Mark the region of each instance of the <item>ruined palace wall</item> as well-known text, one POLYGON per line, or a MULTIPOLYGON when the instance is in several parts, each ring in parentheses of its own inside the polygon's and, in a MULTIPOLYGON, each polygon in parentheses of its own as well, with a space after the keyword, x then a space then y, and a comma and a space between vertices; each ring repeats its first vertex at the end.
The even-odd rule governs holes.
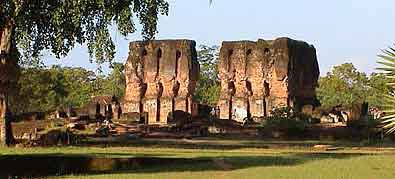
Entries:
POLYGON ((319 72, 319 68, 315 49, 313 46, 301 41, 291 41, 289 47, 290 45, 290 66, 289 75, 288 75, 290 79, 289 92, 293 99, 293 104, 295 108, 301 109, 304 105, 313 104, 315 99, 315 90, 318 85, 319 72))
POLYGON ((194 93, 199 71, 199 65, 197 61, 195 46, 195 42, 188 40, 161 40, 147 42, 139 41, 130 43, 130 50, 128 60, 125 65, 126 89, 124 108, 125 112, 137 112, 139 113, 148 112, 148 121, 150 124, 159 123, 167 123, 168 115, 176 110, 180 110, 189 113, 193 113, 192 103, 192 95, 194 93))
POLYGON ((223 42, 220 52, 219 70, 219 74, 221 82, 221 95, 218 105, 220 109, 220 118, 225 119, 232 119, 237 121, 241 121, 247 117, 260 117, 268 115, 273 108, 283 106, 298 107, 306 104, 310 104, 315 97, 315 88, 318 80, 319 70, 314 47, 304 42, 294 40, 287 38, 279 38, 273 41, 258 40, 257 42, 243 41, 223 42))

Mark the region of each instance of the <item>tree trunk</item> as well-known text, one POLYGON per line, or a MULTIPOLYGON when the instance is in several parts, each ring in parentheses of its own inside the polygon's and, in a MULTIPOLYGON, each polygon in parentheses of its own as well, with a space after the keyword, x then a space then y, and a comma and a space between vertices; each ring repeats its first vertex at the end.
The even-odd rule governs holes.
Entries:
POLYGON ((13 140, 13 138, 10 121, 10 113, 8 107, 8 96, 10 85, 16 75, 17 63, 14 52, 16 52, 16 47, 14 38, 15 26, 12 19, 8 18, 5 18, 6 20, 4 27, 0 27, 0 131, 0 145, 9 145, 13 140))

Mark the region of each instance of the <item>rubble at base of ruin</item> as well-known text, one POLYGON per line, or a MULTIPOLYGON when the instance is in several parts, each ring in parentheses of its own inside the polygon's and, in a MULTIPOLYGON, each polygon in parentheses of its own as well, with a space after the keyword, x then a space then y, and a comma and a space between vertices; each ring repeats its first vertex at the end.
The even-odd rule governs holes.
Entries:
POLYGON ((195 89, 199 72, 199 66, 195 47, 196 43, 190 40, 156 40, 152 41, 141 41, 131 42, 129 48, 129 55, 125 67, 126 89, 123 105, 123 113, 147 113, 147 120, 148 124, 166 124, 169 116, 168 115, 175 111, 183 111, 193 115, 197 113, 197 108, 192 99, 195 89))
POLYGON ((319 68, 317 60, 315 48, 305 42, 293 40, 288 38, 279 38, 273 41, 259 40, 257 42, 247 41, 237 41, 223 42, 220 52, 219 66, 219 74, 221 82, 221 95, 218 103, 221 119, 232 119, 241 122, 248 117, 262 117, 270 115, 270 111, 274 108, 284 106, 292 107, 296 110, 301 111, 315 105, 315 91, 319 74, 319 68))

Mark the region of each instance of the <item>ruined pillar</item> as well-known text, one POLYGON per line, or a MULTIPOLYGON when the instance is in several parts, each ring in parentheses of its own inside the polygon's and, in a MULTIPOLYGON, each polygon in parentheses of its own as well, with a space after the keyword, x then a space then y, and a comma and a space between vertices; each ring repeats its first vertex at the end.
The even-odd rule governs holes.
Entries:
POLYGON ((288 45, 288 39, 280 38, 272 42, 271 47, 272 54, 270 60, 271 65, 269 70, 269 79, 268 79, 270 86, 270 95, 268 99, 268 107, 269 113, 273 108, 280 107, 285 107, 287 106, 292 107, 289 101, 289 97, 290 99, 288 88, 289 84, 288 73, 289 69, 288 68, 290 55, 288 45))
POLYGON ((166 124, 170 114, 176 110, 181 110, 192 114, 192 96, 194 92, 197 80, 199 68, 196 57, 195 42, 188 40, 157 40, 144 42, 140 41, 130 43, 130 51, 127 69, 140 69, 141 73, 137 70, 129 70, 128 73, 130 83, 127 83, 127 89, 125 95, 125 101, 132 101, 124 106, 124 110, 127 108, 132 109, 136 112, 148 112, 148 124, 166 124), (133 66, 132 59, 140 59, 141 68, 133 66), (144 92, 137 90, 139 86, 143 86, 144 92), (137 106, 141 107, 137 111, 137 106), (138 51, 143 52, 138 54, 138 51))
POLYGON ((311 105, 315 106, 316 96, 315 89, 318 85, 319 70, 315 47, 307 43, 302 41, 293 40, 288 38, 279 38, 271 42, 271 48, 273 52, 271 56, 270 64, 272 64, 268 80, 270 84, 270 108, 281 106, 286 106, 291 107, 300 112, 304 105, 311 105))
POLYGON ((232 98, 232 119, 239 122, 243 122, 243 120, 249 116, 249 103, 248 99, 249 91, 247 88, 249 84, 249 81, 247 81, 246 68, 247 59, 246 58, 246 42, 241 42, 234 45, 233 50, 233 54, 230 59, 232 68, 231 74, 233 78, 231 79, 234 83, 235 88, 235 92, 232 98))
POLYGON ((270 52, 264 46, 266 45, 263 43, 254 44, 250 44, 247 48, 247 74, 250 85, 251 91, 251 95, 249 96, 250 116, 253 117, 262 117, 267 115, 266 103, 266 99, 265 99, 268 94, 267 89, 268 91, 268 84, 265 80, 266 70, 265 66, 265 62, 266 62, 270 52), (260 50, 265 49, 267 50, 260 50))
POLYGON ((140 44, 136 43, 132 43, 130 46, 129 56, 125 65, 125 74, 126 84, 124 100, 123 107, 124 113, 143 113, 143 107, 142 102, 146 88, 146 86, 144 83, 144 77, 143 66, 145 61, 147 61, 148 55, 147 50, 140 44))
POLYGON ((221 83, 221 89, 220 96, 218 104, 219 110, 219 118, 222 119, 231 119, 232 117, 232 96, 234 95, 235 89, 233 80, 233 68, 231 63, 231 59, 233 54, 233 49, 231 49, 225 46, 222 46, 220 52, 220 56, 218 66, 219 75, 219 79, 221 83))
POLYGON ((195 91, 196 86, 199 74, 199 64, 197 60, 197 53, 195 47, 195 41, 181 41, 179 45, 181 46, 177 52, 177 75, 176 79, 179 85, 178 93, 175 98, 175 105, 174 110, 179 110, 184 111, 190 114, 195 114, 197 109, 193 107, 193 102, 192 98, 195 91))
POLYGON ((221 81, 221 88, 222 88, 220 101, 219 103, 220 111, 220 115, 221 119, 232 119, 241 122, 249 116, 250 110, 250 106, 248 97, 251 95, 251 84, 248 78, 247 73, 247 69, 248 59, 251 54, 251 49, 246 48, 254 42, 246 41, 241 41, 239 42, 223 42, 220 52, 220 59, 219 68, 221 81))
POLYGON ((149 43, 148 48, 148 58, 145 59, 144 64, 144 82, 146 83, 147 87, 143 102, 144 112, 148 112, 148 123, 151 124, 156 123, 160 123, 160 98, 163 91, 163 87, 159 79, 159 68, 160 60, 162 60, 162 49, 154 44, 149 43))
POLYGON ((176 81, 177 69, 177 61, 179 60, 178 51, 174 45, 175 44, 161 44, 162 53, 162 57, 160 61, 159 70, 159 75, 160 81, 163 87, 163 92, 160 98, 160 123, 167 123, 167 119, 169 115, 174 111, 174 98, 178 92, 178 82, 176 81))

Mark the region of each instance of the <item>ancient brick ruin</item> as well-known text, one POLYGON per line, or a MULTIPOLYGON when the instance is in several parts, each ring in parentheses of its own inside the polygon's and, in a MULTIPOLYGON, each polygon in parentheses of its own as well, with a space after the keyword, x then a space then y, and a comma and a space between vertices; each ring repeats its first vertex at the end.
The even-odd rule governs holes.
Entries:
POLYGON ((219 74, 221 82, 221 95, 218 105, 220 109, 220 119, 232 119, 238 121, 242 121, 247 117, 260 117, 267 116, 274 107, 285 106, 292 107, 300 111, 310 109, 314 102, 315 98, 315 91, 319 74, 319 70, 315 48, 307 43, 286 38, 280 38, 272 41, 260 40, 256 42, 248 41, 243 41, 223 42, 220 52, 219 69, 219 74))
POLYGON ((148 121, 149 124, 166 124, 169 114, 178 110, 193 114, 198 112, 192 100, 199 72, 199 65, 197 61, 197 56, 195 46, 195 42, 190 40, 157 40, 155 41, 141 41, 131 42, 129 48, 129 56, 125 65, 126 91, 123 104, 123 113, 147 113, 148 121))

